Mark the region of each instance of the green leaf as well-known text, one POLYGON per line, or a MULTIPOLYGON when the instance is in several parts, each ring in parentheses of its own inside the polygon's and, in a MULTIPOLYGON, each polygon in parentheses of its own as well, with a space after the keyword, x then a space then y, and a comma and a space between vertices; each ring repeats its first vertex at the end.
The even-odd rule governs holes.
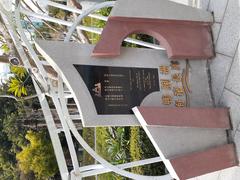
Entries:
POLYGON ((27 95, 27 90, 22 81, 17 79, 18 78, 11 78, 9 85, 8 92, 9 92, 13 94, 17 97, 20 97, 24 95, 27 95))
POLYGON ((15 75, 21 79, 23 79, 27 74, 27 72, 25 68, 16 66, 11 66, 11 72, 15 74, 15 75))
POLYGON ((10 50, 6 43, 4 43, 3 45, 2 43, 1 49, 2 49, 4 53, 8 54, 10 50))

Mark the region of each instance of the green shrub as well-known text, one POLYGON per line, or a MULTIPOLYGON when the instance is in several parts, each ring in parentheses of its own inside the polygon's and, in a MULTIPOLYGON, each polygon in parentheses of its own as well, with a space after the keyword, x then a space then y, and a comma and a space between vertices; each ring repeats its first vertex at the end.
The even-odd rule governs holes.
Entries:
MULTIPOLYGON (((137 161, 142 159, 143 152, 142 151, 141 147, 139 146, 140 138, 139 133, 140 135, 140 131, 139 127, 131 127, 130 130, 130 153, 131 161, 137 161)), ((133 167, 132 169, 131 167, 131 172, 138 174, 144 174, 143 168, 141 167, 133 167)))
POLYGON ((30 142, 27 146, 23 146, 21 152, 17 153, 16 158, 17 158, 20 169, 26 174, 30 173, 32 171, 35 175, 37 179, 47 179, 52 177, 57 173, 58 169, 58 168, 52 145, 50 140, 46 132, 42 131, 38 132, 28 131, 26 135, 26 139, 30 142))
MULTIPOLYGON (((107 141, 109 138, 108 128, 106 127, 97 127, 96 129, 96 133, 97 141, 96 139, 97 147, 97 152, 101 157, 110 162, 111 162, 111 158, 109 154, 108 155, 107 146, 107 141)), ((98 180, 114 180, 118 178, 115 173, 107 173, 99 175, 98 176, 98 180)))
MULTIPOLYGON (((139 146, 141 147, 142 151, 142 159, 153 158, 153 157, 157 157, 159 156, 151 142, 148 137, 144 130, 142 128, 138 128, 140 129, 139 133, 140 132, 139 136, 140 136, 139 146)), ((165 167, 163 163, 162 162, 158 162, 158 163, 151 164, 143 166, 145 176, 146 175, 161 175, 165 174, 165 167)))
MULTIPOLYGON (((95 144, 94 139, 94 128, 83 128, 83 132, 82 136, 85 141, 87 142, 90 147, 94 149, 94 145, 95 147, 94 142, 95 144)), ((89 155, 87 151, 84 150, 83 153, 83 157, 82 164, 85 165, 90 165, 94 164, 95 160, 94 159, 91 155, 89 155)))

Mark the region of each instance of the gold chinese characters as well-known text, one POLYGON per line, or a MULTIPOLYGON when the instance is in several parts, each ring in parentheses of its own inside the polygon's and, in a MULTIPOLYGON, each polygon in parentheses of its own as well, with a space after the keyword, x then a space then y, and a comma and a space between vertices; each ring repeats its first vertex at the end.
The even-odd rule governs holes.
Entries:
POLYGON ((181 82, 182 78, 182 75, 180 73, 176 73, 172 75, 172 80, 176 82, 181 82))
POLYGON ((163 80, 160 80, 162 90, 163 89, 171 89, 171 81, 169 80, 162 79, 163 80))
POLYGON ((172 90, 174 91, 174 95, 177 96, 183 96, 184 94, 184 89, 181 87, 176 87, 172 90))
POLYGON ((160 69, 160 73, 163 74, 169 74, 170 72, 170 70, 168 66, 163 66, 163 65, 159 67, 160 69))
POLYGON ((163 95, 162 98, 162 102, 164 105, 168 105, 172 104, 172 97, 169 95, 163 95))
POLYGON ((185 107, 185 101, 183 100, 176 100, 175 102, 175 106, 178 107, 185 107))
POLYGON ((171 61, 171 69, 174 70, 180 70, 180 65, 178 61, 171 61))

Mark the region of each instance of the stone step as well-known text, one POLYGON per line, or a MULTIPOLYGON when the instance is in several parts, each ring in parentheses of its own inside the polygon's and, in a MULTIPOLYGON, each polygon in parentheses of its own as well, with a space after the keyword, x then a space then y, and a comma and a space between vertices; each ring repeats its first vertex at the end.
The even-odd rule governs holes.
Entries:
POLYGON ((139 106, 141 107, 137 107, 133 108, 133 110, 138 119, 142 121, 144 123, 149 126, 167 126, 184 127, 207 128, 216 128, 229 129, 231 128, 229 116, 229 109, 227 108, 201 108, 197 107, 185 108, 186 107, 180 108, 167 108, 153 107, 149 107, 139 106))
POLYGON ((216 171, 222 170, 228 168, 238 165, 237 161, 237 157, 236 157, 234 144, 226 144, 221 146, 203 151, 185 155, 176 158, 170 159, 170 162, 179 179, 183 180, 198 176, 216 171))

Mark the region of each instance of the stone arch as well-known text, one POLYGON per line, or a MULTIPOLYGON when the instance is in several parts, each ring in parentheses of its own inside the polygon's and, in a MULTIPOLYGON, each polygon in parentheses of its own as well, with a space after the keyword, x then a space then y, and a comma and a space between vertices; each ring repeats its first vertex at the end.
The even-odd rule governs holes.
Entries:
POLYGON ((213 47, 210 24, 206 23, 199 22, 195 22, 171 20, 152 19, 146 18, 140 18, 118 17, 110 17, 105 28, 102 33, 101 38, 99 42, 95 47, 92 54, 93 56, 102 57, 112 57, 120 55, 120 49, 122 41, 130 34, 135 33, 142 33, 147 34, 156 38, 166 50, 169 58, 174 59, 189 59, 210 58, 214 56, 213 47))
POLYGON ((122 39, 122 43, 124 39, 129 36, 133 34, 142 34, 150 36, 158 41, 161 47, 163 47, 168 52, 171 54, 172 54, 171 42, 168 42, 167 38, 161 34, 160 34, 154 30, 150 30, 150 29, 145 28, 143 29, 137 29, 133 31, 129 32, 129 33, 126 37, 122 39))

